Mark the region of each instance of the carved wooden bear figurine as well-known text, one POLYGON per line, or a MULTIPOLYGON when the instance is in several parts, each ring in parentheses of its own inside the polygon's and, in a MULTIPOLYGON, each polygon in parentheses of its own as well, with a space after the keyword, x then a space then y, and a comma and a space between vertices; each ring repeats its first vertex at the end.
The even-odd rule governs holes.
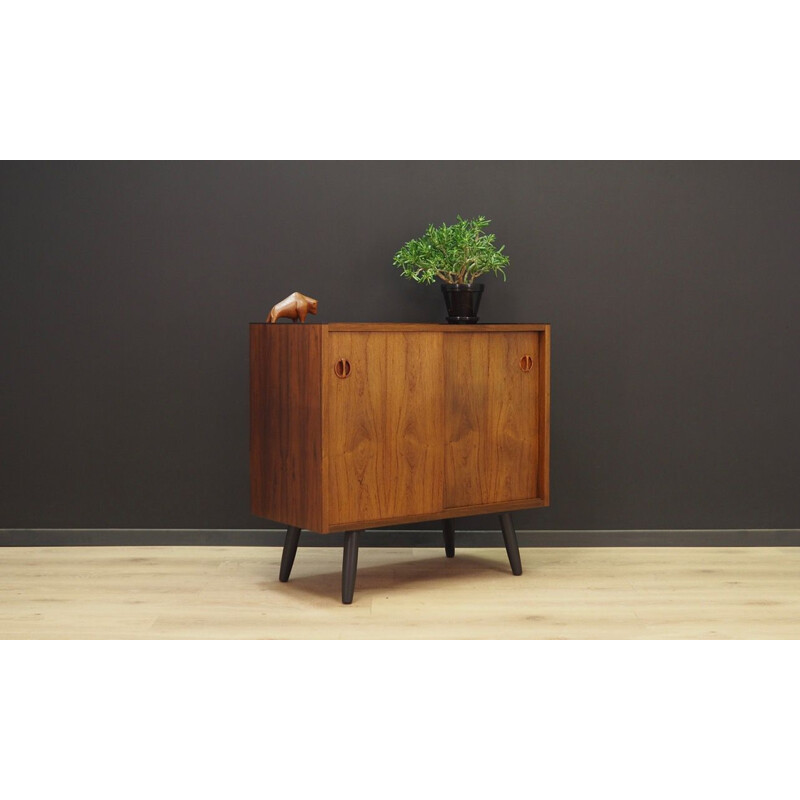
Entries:
POLYGON ((301 323, 305 321, 307 313, 317 314, 317 300, 306 296, 298 292, 295 292, 274 306, 269 313, 267 322, 274 323, 280 318, 284 318, 291 319, 295 322, 300 321, 301 323))

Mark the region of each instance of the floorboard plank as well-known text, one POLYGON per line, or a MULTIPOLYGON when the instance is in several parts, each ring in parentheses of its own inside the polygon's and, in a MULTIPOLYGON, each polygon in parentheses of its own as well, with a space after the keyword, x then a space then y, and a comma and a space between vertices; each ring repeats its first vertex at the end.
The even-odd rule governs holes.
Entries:
POLYGON ((278 582, 279 547, 135 547, 5 548, 0 559, 0 639, 699 639, 800 639, 800 547, 701 548, 523 548, 523 575, 513 577, 502 548, 461 550, 453 560, 430 548, 361 548, 354 604, 340 604, 341 554, 337 548, 300 548, 290 583, 278 582))

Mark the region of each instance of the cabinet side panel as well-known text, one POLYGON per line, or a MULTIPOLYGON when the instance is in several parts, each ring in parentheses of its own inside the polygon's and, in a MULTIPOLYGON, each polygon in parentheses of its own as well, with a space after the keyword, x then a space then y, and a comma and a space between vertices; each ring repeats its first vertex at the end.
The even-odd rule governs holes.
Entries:
POLYGON ((549 506, 550 500, 550 381, 551 325, 546 325, 544 330, 539 336, 539 383, 540 387, 539 408, 539 468, 538 493, 545 506, 549 506))
POLYGON ((444 505, 449 508, 536 498, 538 494, 539 428, 538 405, 539 383, 539 333, 480 333, 451 334, 444 339, 445 362, 446 455, 444 505))
POLYGON ((253 514, 288 525, 293 525, 309 530, 320 530, 322 526, 322 451, 320 366, 322 325, 278 324, 252 325, 250 329, 250 385, 251 425, 250 436, 251 510, 253 514))

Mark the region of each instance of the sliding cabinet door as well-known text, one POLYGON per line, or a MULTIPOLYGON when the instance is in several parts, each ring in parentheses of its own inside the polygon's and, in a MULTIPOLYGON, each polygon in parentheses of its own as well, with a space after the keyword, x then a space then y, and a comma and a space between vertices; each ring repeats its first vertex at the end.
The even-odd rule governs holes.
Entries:
POLYGON ((507 333, 486 333, 477 331, 444 335, 445 405, 445 469, 444 508, 452 508, 537 498, 539 361, 539 335, 535 332, 507 333))
POLYGON ((443 456, 443 410, 442 334, 430 332, 330 332, 328 342, 327 386, 325 459, 327 473, 328 523, 332 526, 353 522, 355 526, 400 517, 436 514, 442 508, 443 456))

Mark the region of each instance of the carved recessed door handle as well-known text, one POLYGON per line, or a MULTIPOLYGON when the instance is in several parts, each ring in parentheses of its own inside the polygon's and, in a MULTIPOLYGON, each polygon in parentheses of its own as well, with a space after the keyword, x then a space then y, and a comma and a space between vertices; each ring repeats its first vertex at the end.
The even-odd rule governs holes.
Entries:
POLYGON ((334 364, 334 369, 335 375, 339 378, 347 378, 350 373, 351 367, 350 363, 346 358, 341 358, 334 364))
POLYGON ((533 360, 530 355, 526 354, 521 357, 519 362, 520 368, 523 372, 530 372, 532 368, 533 364, 533 360))

